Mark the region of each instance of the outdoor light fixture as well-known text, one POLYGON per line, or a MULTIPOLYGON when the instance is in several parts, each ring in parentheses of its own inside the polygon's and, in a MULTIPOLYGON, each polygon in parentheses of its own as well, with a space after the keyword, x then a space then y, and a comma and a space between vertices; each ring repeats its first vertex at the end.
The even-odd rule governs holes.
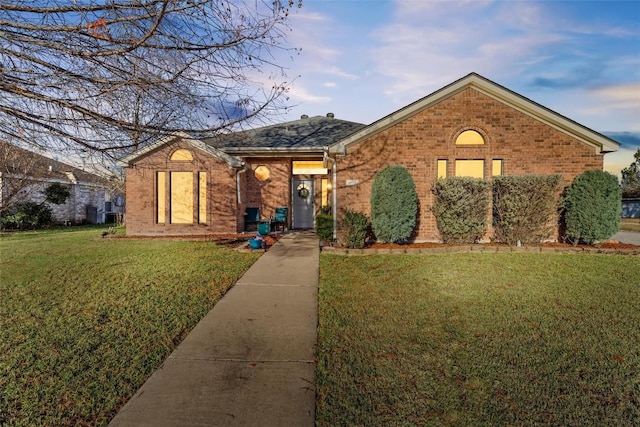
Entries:
POLYGON ((254 175, 258 181, 262 181, 263 182, 269 179, 270 176, 270 172, 266 165, 259 165, 254 171, 254 175))

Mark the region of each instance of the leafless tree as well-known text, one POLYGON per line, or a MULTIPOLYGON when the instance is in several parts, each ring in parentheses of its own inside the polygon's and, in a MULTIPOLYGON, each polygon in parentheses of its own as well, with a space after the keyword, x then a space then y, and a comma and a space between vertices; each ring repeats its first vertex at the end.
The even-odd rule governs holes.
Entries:
POLYGON ((33 184, 38 182, 43 178, 46 173, 46 165, 43 164, 39 155, 31 155, 31 153, 8 142, 0 140, 0 213, 10 209, 20 202, 24 201, 25 195, 33 184))
POLYGON ((276 59, 280 52, 290 52, 286 45, 287 19, 291 7, 302 5, 300 0, 250 0, 244 1, 190 0, 0 0, 0 139, 24 141, 58 151, 70 147, 89 153, 107 155, 130 151, 161 135, 180 131, 203 137, 214 134, 283 107, 287 89, 285 70, 276 59))

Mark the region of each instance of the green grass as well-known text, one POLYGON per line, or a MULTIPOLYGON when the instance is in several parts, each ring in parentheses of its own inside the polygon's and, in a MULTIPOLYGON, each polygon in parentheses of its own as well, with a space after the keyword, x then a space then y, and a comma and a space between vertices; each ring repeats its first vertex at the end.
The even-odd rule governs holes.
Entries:
POLYGON ((317 426, 497 426, 566 425, 633 426, 640 420, 640 260, 636 257, 593 255, 531 254, 455 254, 352 257, 322 254, 319 305, 319 342, 317 376, 317 426))
POLYGON ((0 241, 0 425, 27 426, 105 425, 192 328, 213 306, 259 255, 242 253, 217 246, 213 243, 158 240, 100 239, 101 229, 83 229, 69 228, 65 230, 3 234, 0 241))

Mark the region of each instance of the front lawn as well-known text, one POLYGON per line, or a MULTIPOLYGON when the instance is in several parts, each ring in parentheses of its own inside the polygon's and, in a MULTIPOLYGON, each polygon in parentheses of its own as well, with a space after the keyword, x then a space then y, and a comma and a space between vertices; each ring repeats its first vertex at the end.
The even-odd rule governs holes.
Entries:
POLYGON ((317 376, 317 426, 431 426, 568 425, 633 426, 640 420, 640 258, 624 256, 514 253, 348 256, 321 254, 319 341, 317 376))
POLYGON ((15 233, 0 237, 0 425, 31 426, 106 425, 117 411, 163 361, 188 332, 213 306, 259 255, 239 252, 217 246, 213 243, 160 240, 102 239, 100 229, 15 233))

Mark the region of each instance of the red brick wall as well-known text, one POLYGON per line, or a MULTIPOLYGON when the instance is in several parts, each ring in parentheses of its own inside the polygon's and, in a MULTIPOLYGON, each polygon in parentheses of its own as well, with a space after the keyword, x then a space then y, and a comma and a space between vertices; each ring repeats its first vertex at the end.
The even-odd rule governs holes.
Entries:
POLYGON ((274 216, 276 207, 285 207, 289 206, 290 195, 291 175, 291 158, 248 158, 244 160, 251 169, 245 173, 247 176, 247 183, 243 202, 249 207, 256 207, 260 208, 262 217, 267 218, 274 216), (258 181, 255 177, 254 172, 257 167, 263 165, 269 169, 269 179, 265 181, 258 181))
MULTIPOLYGON (((296 158, 289 157, 267 158, 254 158, 244 158, 250 170, 246 172, 246 181, 243 204, 248 207, 260 207, 263 218, 268 218, 274 216, 276 207, 288 207, 289 223, 290 225, 292 212, 291 201, 292 163, 296 158), (255 178, 254 171, 258 166, 265 166, 269 169, 270 175, 267 181, 260 182, 255 178)), ((330 176, 310 175, 298 175, 297 178, 314 179, 316 214, 320 210, 322 199, 322 192, 321 179, 330 179, 330 176)), ((299 160, 316 160, 321 161, 322 157, 316 158, 305 158, 299 160)))
MULTIPOLYGON (((231 233, 242 230, 244 209, 241 213, 236 207, 236 171, 225 162, 185 144, 179 142, 165 146, 140 160, 126 170, 126 223, 128 235, 191 235, 231 233), (207 172, 207 214, 206 224, 198 224, 198 217, 197 197, 194 197, 194 222, 190 224, 170 224, 168 196, 166 206, 166 223, 157 224, 156 175, 157 170, 167 172, 167 178, 171 171, 194 172, 194 194, 197 195, 198 181, 197 172, 207 172), (187 149, 193 154, 193 161, 169 161, 171 155, 178 147, 187 149)), ((166 190, 170 191, 167 179, 166 190)))
POLYGON ((434 216, 429 212, 433 202, 429 184, 437 178, 437 159, 448 159, 448 176, 455 176, 454 164, 456 159, 485 160, 485 177, 491 177, 492 159, 502 159, 504 175, 539 174, 562 174, 564 186, 568 185, 576 175, 586 170, 603 168, 603 155, 596 154, 595 149, 541 122, 503 104, 473 89, 469 88, 423 111, 388 129, 349 147, 346 156, 338 156, 338 206, 360 211, 370 215, 370 196, 374 173, 388 165, 401 165, 407 168, 413 177, 417 188, 420 203, 416 240, 435 240, 439 238, 434 216), (486 144, 480 146, 455 146, 455 139, 463 130, 474 129, 483 135, 486 144), (347 186, 347 180, 359 180, 357 185, 347 186))

